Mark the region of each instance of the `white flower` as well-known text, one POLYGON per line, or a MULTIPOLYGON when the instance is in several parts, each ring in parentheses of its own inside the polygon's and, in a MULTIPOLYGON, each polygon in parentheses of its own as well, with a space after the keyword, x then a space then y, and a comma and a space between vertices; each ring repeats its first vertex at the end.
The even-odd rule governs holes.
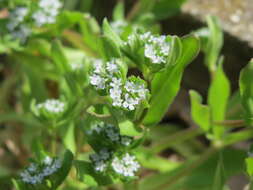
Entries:
POLYGON ((116 88, 120 88, 122 85, 122 79, 114 77, 113 77, 111 82, 110 85, 111 87, 116 88))
POLYGON ((21 43, 25 42, 27 38, 31 33, 31 29, 25 24, 24 23, 25 18, 28 14, 28 10, 29 11, 26 7, 19 7, 10 12, 9 21, 6 26, 10 33, 14 39, 18 39, 22 42, 21 43))
POLYGON ((25 17, 26 17, 28 13, 28 9, 25 7, 20 7, 16 8, 13 12, 10 13, 10 17, 11 21, 15 21, 19 23, 23 22, 25 17))
POLYGON ((98 153, 90 155, 90 159, 93 161, 94 165, 94 169, 97 171, 101 172, 105 171, 105 170, 107 167, 106 161, 108 161, 110 157, 110 153, 106 148, 102 148, 104 149, 101 149, 98 153))
POLYGON ((22 42, 20 43, 24 43, 29 35, 31 34, 31 29, 26 26, 26 25, 23 24, 19 26, 16 30, 11 32, 12 37, 15 39, 18 39, 22 42))
POLYGON ((121 144, 125 146, 129 146, 131 144, 132 140, 131 138, 126 136, 122 136, 121 139, 121 144))
POLYGON ((96 171, 102 172, 105 171, 105 170, 107 166, 104 161, 99 161, 95 163, 95 167, 94 167, 96 171))
POLYGON ((150 33, 146 33, 140 36, 140 37, 145 43, 144 53, 145 57, 149 58, 150 59, 152 63, 157 64, 165 63, 170 51, 170 45, 166 40, 166 36, 162 36, 156 37, 150 34, 150 33))
POLYGON ((139 163, 137 162, 135 157, 130 155, 127 153, 120 159, 119 157, 115 157, 112 162, 112 168, 113 168, 115 172, 126 177, 133 177, 140 167, 139 163))
POLYGON ((140 34, 140 39, 144 41, 146 41, 152 36, 151 33, 152 32, 147 32, 145 33, 141 35, 140 34))
POLYGON ((51 24, 55 22, 56 21, 56 17, 59 13, 59 9, 62 7, 62 3, 58 0, 41 0, 39 3, 39 10, 35 12, 32 16, 32 17, 35 21, 37 26, 40 27, 46 24, 51 24))
POLYGON ((47 100, 43 103, 37 105, 38 108, 40 109, 44 109, 49 112, 54 113, 62 113, 65 109, 65 103, 62 102, 58 100, 54 99, 49 99, 47 100))
POLYGON ((101 74, 104 70, 104 68, 103 61, 99 59, 94 59, 94 63, 93 67, 94 69, 94 73, 101 74))
POLYGON ((109 73, 116 73, 118 70, 118 66, 113 62, 115 61, 110 61, 106 63, 106 68, 109 73))
POLYGON ((95 74, 91 76, 90 77, 90 83, 94 86, 95 86, 96 89, 105 89, 105 87, 106 79, 101 77, 100 75, 95 74))
POLYGON ((53 160, 51 157, 47 156, 44 160, 43 162, 47 165, 51 165, 51 164, 53 160))
POLYGON ((135 109, 135 106, 139 104, 139 100, 137 99, 132 98, 129 94, 125 94, 125 99, 123 103, 123 107, 132 111, 133 110, 135 109))

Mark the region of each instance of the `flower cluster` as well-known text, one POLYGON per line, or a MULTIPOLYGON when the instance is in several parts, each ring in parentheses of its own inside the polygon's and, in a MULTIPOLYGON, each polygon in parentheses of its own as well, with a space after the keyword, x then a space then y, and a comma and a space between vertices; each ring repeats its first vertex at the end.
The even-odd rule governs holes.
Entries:
POLYGON ((43 109, 48 112, 51 113, 57 114, 60 113, 64 112, 65 108, 65 103, 60 101, 56 99, 49 99, 44 102, 37 105, 38 110, 39 109, 43 109))
POLYGON ((133 140, 131 137, 127 136, 120 135, 118 128, 114 126, 109 124, 105 124, 104 122, 98 122, 93 124, 88 132, 89 135, 94 137, 94 135, 100 135, 99 137, 95 137, 102 141, 104 148, 100 149, 97 153, 91 155, 90 158, 94 166, 94 170, 98 172, 104 172, 113 170, 113 171, 121 176, 126 177, 133 177, 135 172, 140 168, 140 166, 135 157, 130 155, 129 153, 125 153, 119 146, 128 147, 132 144, 133 140), (109 141, 114 148, 110 147, 106 141, 109 141))
POLYGON ((48 156, 43 160, 44 161, 40 164, 32 163, 29 167, 20 174, 21 178, 22 181, 26 183, 35 185, 36 184, 41 184, 45 178, 51 175, 56 172, 61 168, 62 164, 61 160, 60 159, 52 158, 48 156))
POLYGON ((127 136, 124 136, 120 135, 119 129, 116 127, 110 124, 107 124, 103 122, 97 122, 93 124, 91 128, 88 132, 89 135, 94 135, 95 133, 97 134, 105 137, 114 144, 117 143, 125 146, 129 146, 132 142, 132 138, 127 136))
POLYGON ((39 3, 39 10, 36 11, 32 16, 37 26, 40 27, 46 24, 51 24, 55 22, 56 21, 56 17, 59 13, 59 9, 62 7, 62 3, 58 0, 41 0, 39 3))
POLYGON ((10 12, 9 21, 7 24, 7 28, 11 34, 14 39, 18 39, 22 42, 24 42, 30 34, 31 32, 30 28, 25 23, 25 19, 29 12, 28 8, 24 7, 19 7, 10 12))
POLYGON ((123 108, 131 111, 135 110, 137 106, 141 103, 141 101, 146 99, 149 91, 146 89, 144 81, 135 77, 131 77, 124 81, 121 76, 119 65, 119 59, 113 59, 110 61, 105 63, 100 60, 95 60, 93 67, 93 71, 90 77, 90 83, 98 90, 106 90, 111 98, 113 106, 123 108))
POLYGON ((166 40, 166 36, 162 35, 157 37, 153 35, 149 32, 146 33, 141 35, 140 38, 147 43, 145 43, 145 48, 144 53, 146 58, 147 57, 152 63, 157 64, 166 63, 167 58, 170 52, 170 42, 169 44, 166 40))
POLYGON ((133 177, 135 176, 135 172, 137 172, 140 167, 139 163, 136 160, 135 156, 132 156, 127 153, 121 157, 115 157, 113 160, 111 165, 112 165, 113 170, 119 174, 124 176, 127 177, 133 177))

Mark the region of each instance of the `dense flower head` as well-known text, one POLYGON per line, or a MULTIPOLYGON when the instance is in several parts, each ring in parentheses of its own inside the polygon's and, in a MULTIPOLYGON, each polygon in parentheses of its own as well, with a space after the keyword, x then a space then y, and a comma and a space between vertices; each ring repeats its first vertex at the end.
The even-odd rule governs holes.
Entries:
POLYGON ((94 89, 101 90, 106 90, 111 99, 113 106, 125 109, 131 111, 135 110, 137 106, 141 103, 141 101, 146 99, 149 92, 146 88, 144 82, 140 79, 135 78, 137 77, 129 77, 126 81, 121 77, 121 73, 119 63, 118 65, 119 60, 113 59, 105 63, 100 60, 95 60, 93 67, 93 71, 90 76, 90 84, 96 88, 94 89))
POLYGON ((60 113, 64 112, 65 108, 65 103, 59 100, 55 99, 49 99, 44 102, 37 105, 38 110, 39 109, 43 109, 48 112, 51 113, 57 114, 60 113))
POLYGON ((90 83, 98 90, 102 90, 107 88, 110 84, 110 82, 115 75, 119 72, 119 67, 118 62, 121 60, 113 59, 107 62, 105 62, 99 59, 95 59, 91 62, 93 62, 93 68, 92 73, 90 77, 90 83))
POLYGON ((135 176, 135 172, 137 172, 140 167, 140 165, 136 160, 135 156, 133 156, 128 153, 127 153, 120 157, 114 157, 111 164, 114 171, 119 174, 124 176, 125 177, 133 177, 135 176))
POLYGON ((32 17, 34 20, 37 26, 42 26, 46 24, 51 24, 55 22, 56 21, 56 17, 59 13, 59 9, 62 7, 62 3, 58 0, 41 0, 39 3, 39 9, 35 12, 33 13, 32 17))
POLYGON ((170 51, 170 42, 169 44, 166 40, 166 36, 162 35, 163 36, 154 36, 149 32, 140 36, 140 37, 144 42, 145 40, 145 46, 144 51, 145 57, 146 57, 154 64, 159 64, 166 63, 168 55, 169 55, 170 51))
POLYGON ((42 163, 36 164, 38 163, 33 163, 20 174, 21 178, 22 181, 26 183, 35 185, 36 184, 41 184, 45 178, 51 175, 56 172, 62 167, 62 163, 60 159, 54 158, 47 156, 43 161, 42 163))

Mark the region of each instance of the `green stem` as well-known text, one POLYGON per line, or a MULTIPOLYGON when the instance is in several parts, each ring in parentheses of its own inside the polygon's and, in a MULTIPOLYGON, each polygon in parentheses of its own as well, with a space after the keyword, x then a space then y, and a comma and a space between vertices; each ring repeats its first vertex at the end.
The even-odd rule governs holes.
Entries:
POLYGON ((244 121, 245 120, 227 120, 223 121, 215 121, 214 124, 217 125, 223 126, 226 127, 242 127, 246 125, 244 121))
POLYGON ((139 1, 135 3, 135 4, 128 14, 126 19, 129 21, 133 19, 139 11, 139 10, 141 7, 141 1, 139 0, 139 1))
POLYGON ((251 128, 249 129, 245 129, 238 132, 232 133, 227 136, 223 141, 224 142, 222 146, 228 146, 234 144, 238 142, 244 141, 252 138, 253 136, 253 129, 251 128))

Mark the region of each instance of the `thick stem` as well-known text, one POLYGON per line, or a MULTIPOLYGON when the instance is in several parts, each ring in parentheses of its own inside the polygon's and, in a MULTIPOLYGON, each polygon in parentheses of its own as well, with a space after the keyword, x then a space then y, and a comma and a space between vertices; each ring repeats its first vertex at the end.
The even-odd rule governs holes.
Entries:
POLYGON ((219 125, 227 127, 242 127, 246 125, 244 121, 245 120, 227 120, 223 121, 215 121, 214 123, 215 125, 219 125))

